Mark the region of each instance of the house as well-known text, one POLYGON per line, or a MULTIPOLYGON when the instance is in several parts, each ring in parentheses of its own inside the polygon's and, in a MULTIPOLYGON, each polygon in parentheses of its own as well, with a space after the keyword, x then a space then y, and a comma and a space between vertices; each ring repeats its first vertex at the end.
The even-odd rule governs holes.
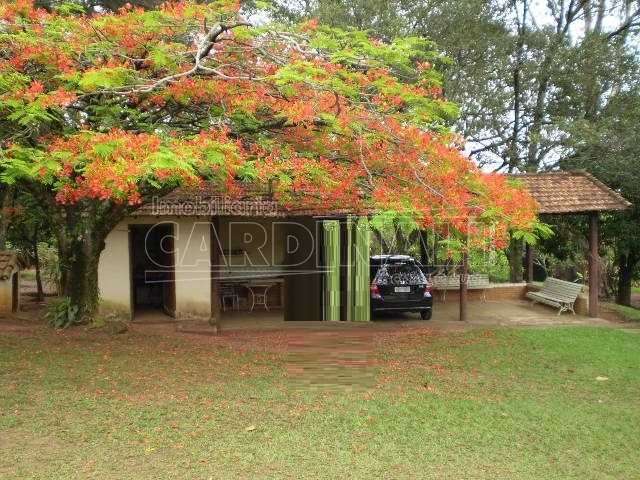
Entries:
POLYGON ((179 319, 195 319, 217 321, 222 315, 232 315, 236 312, 279 312, 284 320, 369 320, 369 240, 367 219, 351 216, 348 211, 317 212, 306 210, 284 210, 267 195, 254 194, 238 199, 222 195, 211 185, 198 189, 180 188, 141 207, 118 224, 109 234, 99 262, 98 281, 102 311, 133 319, 149 315, 165 315, 179 319))
MULTIPOLYGON (((216 321, 237 311, 279 311, 284 320, 369 320, 369 228, 366 216, 358 217, 348 210, 320 211, 297 209, 284 210, 267 194, 254 194, 238 199, 221 195, 212 185, 199 189, 180 188, 143 206, 119 223, 106 239, 106 246, 100 257, 98 282, 102 309, 132 319, 149 314, 216 321)), ((589 314, 598 316, 598 219, 601 212, 628 209, 630 204, 618 194, 585 172, 551 172, 513 176, 522 182, 539 204, 541 215, 587 214, 590 220, 589 314)), ((527 249, 528 278, 531 279, 533 253, 530 245, 527 249)), ((467 296, 460 294, 459 301, 463 305, 467 296)))
POLYGON ((20 265, 16 251, 0 251, 0 314, 5 314, 19 311, 20 307, 20 278, 20 265))

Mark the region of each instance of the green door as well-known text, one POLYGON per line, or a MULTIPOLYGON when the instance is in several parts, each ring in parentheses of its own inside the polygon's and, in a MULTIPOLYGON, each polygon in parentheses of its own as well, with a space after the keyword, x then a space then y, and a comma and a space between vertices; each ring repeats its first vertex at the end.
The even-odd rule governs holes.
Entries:
POLYGON ((340 226, 338 221, 332 220, 323 221, 324 239, 325 278, 324 287, 324 319, 331 321, 340 321, 340 226))
POLYGON ((353 283, 354 287, 353 300, 353 313, 352 317, 353 321, 370 321, 370 229, 367 217, 361 217, 355 224, 355 239, 353 247, 354 279, 353 283))

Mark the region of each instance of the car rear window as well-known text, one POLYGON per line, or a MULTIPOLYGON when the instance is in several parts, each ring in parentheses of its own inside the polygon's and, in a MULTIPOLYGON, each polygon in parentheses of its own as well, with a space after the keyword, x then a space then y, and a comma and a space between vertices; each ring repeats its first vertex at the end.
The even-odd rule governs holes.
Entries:
POLYGON ((425 276, 418 266, 414 264, 394 264, 390 265, 382 265, 376 275, 374 282, 379 285, 416 285, 425 284, 427 281, 425 276))

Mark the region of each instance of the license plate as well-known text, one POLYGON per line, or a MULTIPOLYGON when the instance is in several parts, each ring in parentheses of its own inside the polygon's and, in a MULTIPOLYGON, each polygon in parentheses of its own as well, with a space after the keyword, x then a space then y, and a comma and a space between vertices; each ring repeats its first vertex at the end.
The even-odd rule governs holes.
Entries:
POLYGON ((404 286, 400 287, 395 287, 394 291, 397 293, 409 293, 411 290, 412 289, 408 286, 404 286))

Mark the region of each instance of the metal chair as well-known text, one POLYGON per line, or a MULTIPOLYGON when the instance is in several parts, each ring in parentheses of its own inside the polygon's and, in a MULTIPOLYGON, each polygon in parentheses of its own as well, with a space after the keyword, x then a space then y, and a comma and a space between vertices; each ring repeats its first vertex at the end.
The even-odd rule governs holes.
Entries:
POLYGON ((239 296, 236 291, 235 287, 232 285, 221 285, 221 300, 223 312, 227 310, 227 300, 231 300, 231 310, 239 310, 239 296))

